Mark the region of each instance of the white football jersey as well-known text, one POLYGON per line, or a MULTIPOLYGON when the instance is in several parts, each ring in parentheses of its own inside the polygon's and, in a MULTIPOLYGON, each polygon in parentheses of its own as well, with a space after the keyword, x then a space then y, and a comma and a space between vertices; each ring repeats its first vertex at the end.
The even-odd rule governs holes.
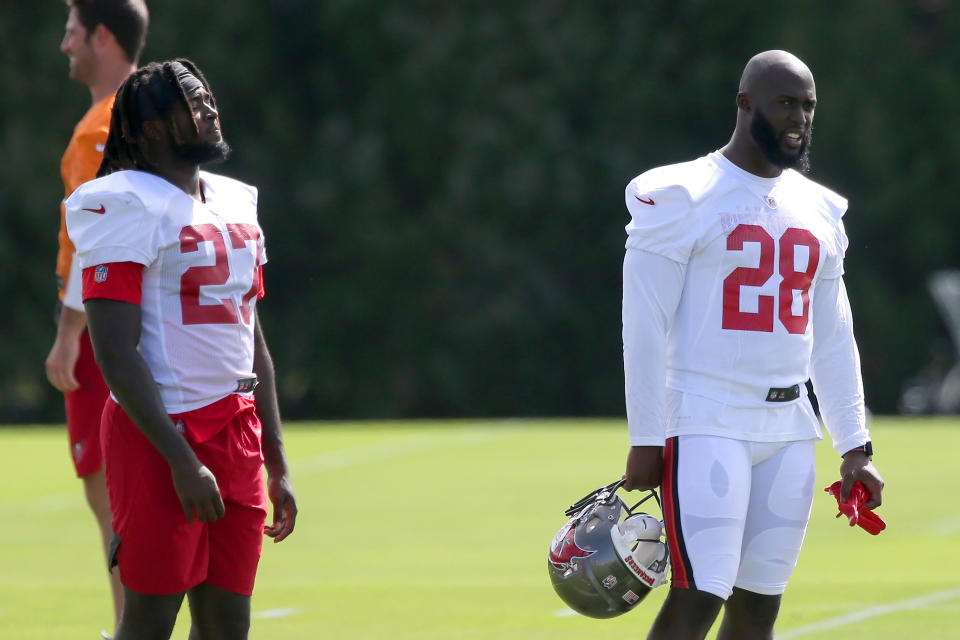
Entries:
MULTIPOLYGON (((841 220, 847 206, 845 199, 790 169, 775 178, 762 178, 738 168, 718 151, 690 162, 656 168, 635 178, 627 187, 625 197, 632 219, 626 228, 628 259, 625 263, 624 350, 636 349, 630 326, 644 326, 643 309, 658 302, 658 291, 643 289, 651 278, 675 279, 677 298, 666 292, 666 349, 662 360, 666 386, 674 395, 648 403, 655 408, 643 419, 667 421, 667 437, 681 433, 709 433, 725 435, 740 429, 745 439, 786 440, 820 436, 806 397, 805 381, 810 378, 814 339, 813 303, 819 282, 832 282, 827 289, 839 305, 846 300, 842 287, 843 259, 848 242, 841 220), (643 274, 655 265, 634 266, 630 260, 631 248, 670 260, 663 275, 643 274), (716 429, 718 408, 732 409, 729 424, 716 429), (701 408, 689 398, 705 398, 701 408), (684 407, 675 404, 686 396, 684 407)), ((644 353, 625 354, 629 417, 633 394, 643 406, 651 377, 631 388, 631 378, 644 379, 633 370, 646 366, 644 353)), ((862 387, 853 344, 854 374, 844 383, 859 400, 862 419, 862 387)), ((845 437, 861 430, 861 425, 844 426, 845 437)), ((633 444, 657 444, 638 437, 633 444)), ((820 332, 835 334, 832 323, 820 332)), ((828 323, 844 317, 842 308, 828 323)))
POLYGON ((266 262, 263 234, 257 219, 257 189, 235 180, 206 172, 199 173, 206 203, 195 200, 179 188, 152 173, 124 170, 83 184, 65 201, 67 226, 82 269, 117 262, 134 262, 144 265, 142 288, 142 331, 139 349, 155 380, 168 413, 179 413, 203 407, 235 392, 249 392, 253 366, 255 306, 260 288, 259 266, 266 262))

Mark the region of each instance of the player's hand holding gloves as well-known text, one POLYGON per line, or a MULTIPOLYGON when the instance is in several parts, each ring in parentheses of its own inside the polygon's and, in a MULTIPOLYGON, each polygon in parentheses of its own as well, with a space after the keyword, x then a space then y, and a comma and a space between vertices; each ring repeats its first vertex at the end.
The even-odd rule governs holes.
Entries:
POLYGON ((884 482, 873 465, 868 455, 855 450, 844 455, 840 470, 841 479, 824 490, 836 498, 840 512, 837 516, 846 515, 851 526, 857 525, 875 536, 887 527, 885 522, 871 510, 881 505, 884 482))
POLYGON ((876 535, 886 528, 886 523, 880 517, 863 505, 869 500, 869 495, 863 485, 858 481, 852 487, 849 500, 845 502, 841 500, 840 493, 841 481, 837 481, 824 490, 837 498, 839 511, 836 517, 843 515, 848 518, 850 526, 858 525, 872 535, 876 535))

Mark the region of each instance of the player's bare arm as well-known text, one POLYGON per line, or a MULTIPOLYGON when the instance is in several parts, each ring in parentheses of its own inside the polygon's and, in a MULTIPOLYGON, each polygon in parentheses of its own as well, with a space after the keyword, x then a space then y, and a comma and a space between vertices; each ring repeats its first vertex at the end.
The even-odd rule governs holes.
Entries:
POLYGON ((282 437, 281 422, 277 400, 274 367, 261 327, 258 313, 255 320, 254 339, 254 358, 253 369, 258 379, 258 385, 255 391, 257 412, 262 424, 263 448, 265 464, 268 475, 268 494, 273 506, 273 524, 265 526, 265 533, 277 542, 282 541, 293 532, 298 511, 290 477, 282 437))
POLYGON ((84 312, 63 306, 58 323, 57 335, 45 362, 46 375, 50 383, 58 390, 62 392, 76 391, 80 387, 75 377, 74 372, 80 351, 79 339, 86 326, 86 320, 84 312))
POLYGON ((137 304, 105 299, 89 299, 85 303, 90 334, 97 362, 110 388, 127 414, 169 464, 176 490, 188 522, 192 522, 194 517, 203 522, 212 522, 224 514, 224 505, 214 476, 197 458, 194 452, 173 425, 163 405, 155 382, 145 362, 137 349, 141 330, 141 309, 137 304))
POLYGON ((654 489, 661 484, 663 461, 663 447, 655 446, 632 446, 628 453, 624 478, 624 488, 629 491, 637 489, 642 490, 654 489))
POLYGON ((870 500, 863 505, 868 509, 874 509, 880 506, 882 502, 882 491, 885 483, 865 451, 855 449, 844 454, 840 465, 841 487, 841 501, 846 502, 850 497, 851 490, 855 482, 860 481, 870 494, 870 500))

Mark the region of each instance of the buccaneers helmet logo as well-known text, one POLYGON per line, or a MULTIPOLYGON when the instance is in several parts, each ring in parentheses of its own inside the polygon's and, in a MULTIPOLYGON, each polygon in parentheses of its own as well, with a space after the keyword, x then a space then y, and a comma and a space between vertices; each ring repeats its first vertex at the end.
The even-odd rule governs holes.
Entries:
POLYGON ((596 551, 588 551, 578 546, 575 540, 576 527, 569 521, 557 534, 554 538, 551 547, 549 555, 549 562, 558 568, 563 569, 570 567, 572 561, 577 558, 587 558, 596 551))

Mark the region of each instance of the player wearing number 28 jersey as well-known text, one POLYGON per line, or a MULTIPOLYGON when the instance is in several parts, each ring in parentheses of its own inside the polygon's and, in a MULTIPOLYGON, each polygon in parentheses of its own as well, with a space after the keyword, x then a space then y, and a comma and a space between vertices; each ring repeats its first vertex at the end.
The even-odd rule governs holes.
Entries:
POLYGON ((781 599, 798 558, 814 498, 815 469, 814 442, 821 438, 819 422, 806 395, 806 381, 812 380, 824 422, 842 459, 840 470, 844 500, 857 480, 868 488, 872 507, 879 506, 883 482, 871 462, 860 365, 843 277, 847 239, 842 221, 847 201, 804 176, 817 98, 812 74, 803 62, 783 50, 754 55, 744 70, 737 96, 737 124, 729 144, 697 160, 648 170, 627 184, 625 199, 630 216, 623 267, 623 337, 626 404, 630 445, 623 485, 628 489, 662 488, 666 535, 671 557, 671 589, 647 639, 703 640, 722 607, 725 611, 717 639, 771 638, 781 599))
MULTIPOLYGON (((664 438, 682 434, 711 434, 756 441, 788 441, 820 437, 818 423, 806 396, 805 382, 810 376, 815 334, 819 337, 818 348, 829 342, 831 346, 816 362, 813 374, 826 376, 830 385, 821 393, 839 454, 866 440, 860 376, 848 313, 812 313, 812 306, 846 310, 847 302, 840 278, 847 241, 841 221, 847 201, 790 168, 775 178, 761 178, 739 168, 718 151, 697 160, 651 170, 634 179, 626 188, 626 203, 633 220, 627 226, 627 277, 653 253, 676 265, 675 276, 645 282, 664 298, 678 292, 678 276, 684 276, 667 343, 663 370, 649 365, 650 350, 639 351, 640 360, 627 359, 631 445, 663 445, 664 438), (667 388, 682 394, 686 407, 670 406, 664 434, 662 380, 665 372, 667 388), (729 407, 736 420, 696 420, 692 412, 708 415, 717 404, 729 407), (777 420, 757 411, 738 412, 734 409, 766 409, 774 407, 777 420)), ((631 348, 638 333, 655 336, 652 317, 628 307, 631 348)), ((636 279, 628 279, 626 286, 637 285, 636 279)), ((637 299, 627 295, 628 305, 637 299)))

